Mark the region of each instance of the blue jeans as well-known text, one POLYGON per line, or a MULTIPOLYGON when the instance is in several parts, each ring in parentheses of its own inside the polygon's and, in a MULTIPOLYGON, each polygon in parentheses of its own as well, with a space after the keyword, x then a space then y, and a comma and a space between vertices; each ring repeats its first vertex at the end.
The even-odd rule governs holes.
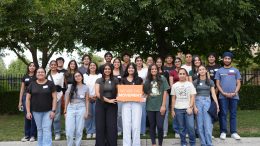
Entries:
POLYGON ((212 120, 210 116, 207 111, 210 107, 211 101, 210 97, 200 96, 196 96, 195 103, 198 110, 198 113, 196 117, 197 121, 197 126, 199 134, 200 140, 202 146, 212 146, 212 133, 213 127, 212 120))
POLYGON ((55 115, 53 122, 54 133, 60 135, 61 131, 61 119, 60 121, 61 115, 61 101, 60 99, 57 103, 55 115))
POLYGON ((167 93, 166 100, 166 109, 164 122, 163 126, 163 130, 164 134, 167 134, 168 132, 168 121, 169 107, 169 96, 167 93))
POLYGON ((24 119, 24 133, 25 137, 34 137, 36 138, 37 129, 36 125, 33 114, 32 117, 32 119, 30 120, 26 118, 27 111, 26 110, 26 95, 23 95, 22 99, 22 103, 24 111, 25 116, 24 119))
POLYGON ((89 102, 89 106, 90 118, 89 116, 87 120, 85 120, 86 133, 89 134, 94 134, 96 133, 95 120, 95 108, 96 102, 89 102))
POLYGON ((33 112, 33 116, 34 116, 37 127, 37 132, 38 130, 37 134, 38 146, 52 146, 52 135, 51 131, 52 119, 50 119, 50 112, 52 111, 47 111, 49 112, 33 112))
POLYGON ((86 111, 86 107, 85 103, 69 103, 68 108, 67 106, 66 124, 66 132, 67 144, 68 146, 72 146, 74 142, 73 139, 75 135, 75 144, 76 146, 80 146, 81 144, 82 137, 83 133, 84 125, 85 122, 84 115, 86 111))
POLYGON ((146 102, 143 102, 142 105, 142 112, 141 125, 141 134, 145 134, 146 132, 146 114, 147 116, 146 111, 146 102))
POLYGON ((223 133, 221 132, 227 133, 227 118, 228 110, 230 113, 230 134, 237 133, 237 109, 238 99, 235 99, 225 98, 223 99, 219 99, 220 111, 220 117, 219 122, 220 120, 220 132, 223 133))
POLYGON ((195 146, 196 141, 194 123, 194 114, 192 113, 191 115, 187 114, 186 109, 174 109, 175 111, 176 120, 177 120, 179 127, 179 132, 181 140, 181 145, 187 145, 186 136, 186 131, 188 132, 189 138, 189 142, 191 146, 195 146))

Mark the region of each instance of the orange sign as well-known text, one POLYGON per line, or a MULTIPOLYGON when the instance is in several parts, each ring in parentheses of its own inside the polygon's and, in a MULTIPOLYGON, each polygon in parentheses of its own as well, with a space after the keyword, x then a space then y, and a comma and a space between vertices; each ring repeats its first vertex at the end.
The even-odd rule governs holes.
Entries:
POLYGON ((118 85, 118 95, 117 100, 120 102, 145 102, 145 98, 142 97, 143 93, 143 85, 118 85))

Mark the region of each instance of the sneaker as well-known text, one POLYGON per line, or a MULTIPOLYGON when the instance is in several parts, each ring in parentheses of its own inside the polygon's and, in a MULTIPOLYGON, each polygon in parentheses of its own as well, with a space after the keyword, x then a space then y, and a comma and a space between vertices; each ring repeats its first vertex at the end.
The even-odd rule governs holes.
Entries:
POLYGON ((241 138, 237 133, 233 133, 232 135, 231 133, 231 137, 235 139, 236 140, 240 140, 241 138))
POLYGON ((145 132, 143 135, 142 133, 142 136, 146 136, 145 132))
POLYGON ((119 137, 120 136, 122 135, 122 132, 119 132, 117 133, 119 137))
POLYGON ((175 138, 178 138, 179 140, 180 136, 178 133, 177 133, 175 133, 175 138))
POLYGON ((93 133, 92 138, 96 138, 96 134, 94 134, 93 133))
POLYGON ((20 140, 23 142, 29 141, 29 137, 27 136, 24 137, 20 140))
POLYGON ((55 137, 55 139, 56 141, 61 139, 61 138, 60 134, 56 134, 55 137))
POLYGON ((32 136, 29 140, 30 142, 34 142, 35 141, 35 137, 32 136))
POLYGON ((214 139, 215 138, 212 134, 211 138, 214 139))
POLYGON ((226 133, 223 133, 223 131, 220 135, 220 139, 225 140, 226 138, 226 133))
POLYGON ((88 139, 92 138, 91 137, 91 134, 87 134, 86 137, 88 139))
POLYGON ((163 137, 165 137, 163 138, 167 137, 167 133, 164 133, 163 137))

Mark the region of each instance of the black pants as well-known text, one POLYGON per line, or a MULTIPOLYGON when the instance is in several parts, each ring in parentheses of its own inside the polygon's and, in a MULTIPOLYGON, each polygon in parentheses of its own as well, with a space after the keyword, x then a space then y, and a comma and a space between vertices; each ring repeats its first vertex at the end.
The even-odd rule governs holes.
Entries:
POLYGON ((96 132, 96 146, 117 146, 117 104, 111 104, 103 102, 99 100, 97 100, 95 108, 95 114, 96 132))
POLYGON ((152 144, 156 144, 156 128, 157 126, 158 136, 159 146, 161 146, 163 141, 163 127, 165 115, 161 115, 160 111, 147 111, 148 118, 150 126, 149 126, 150 131, 150 135, 152 143, 152 144))

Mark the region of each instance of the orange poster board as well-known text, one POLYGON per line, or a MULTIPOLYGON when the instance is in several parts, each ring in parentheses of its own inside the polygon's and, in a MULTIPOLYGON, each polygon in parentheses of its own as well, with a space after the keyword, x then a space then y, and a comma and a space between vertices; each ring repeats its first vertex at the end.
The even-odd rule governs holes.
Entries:
POLYGON ((122 102, 145 102, 145 98, 142 97, 143 93, 143 85, 118 85, 118 94, 117 101, 122 102))

